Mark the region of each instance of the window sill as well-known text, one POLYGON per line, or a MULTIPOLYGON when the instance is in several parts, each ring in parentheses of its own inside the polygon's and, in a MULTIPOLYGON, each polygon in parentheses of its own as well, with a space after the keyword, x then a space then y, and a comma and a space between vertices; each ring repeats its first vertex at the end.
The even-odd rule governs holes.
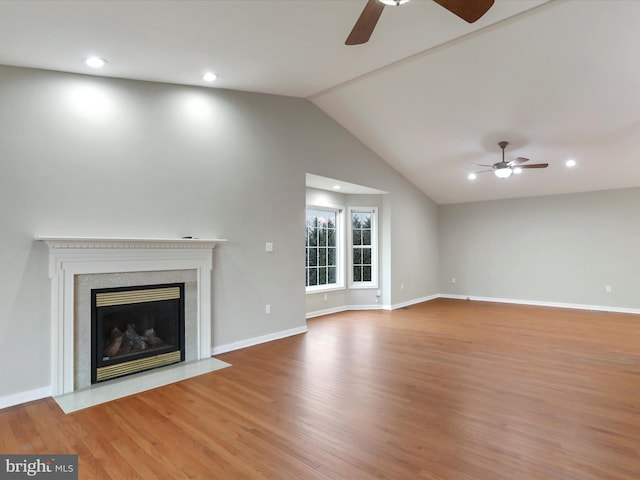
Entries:
POLYGON ((342 284, 338 286, 316 287, 306 287, 306 294, 313 294, 324 293, 334 291, 345 290, 345 288, 342 284))

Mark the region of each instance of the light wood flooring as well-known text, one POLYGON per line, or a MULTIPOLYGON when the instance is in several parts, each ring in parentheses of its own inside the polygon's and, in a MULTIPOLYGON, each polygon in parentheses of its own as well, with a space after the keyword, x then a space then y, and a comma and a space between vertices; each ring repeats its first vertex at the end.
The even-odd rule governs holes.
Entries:
POLYGON ((308 333, 218 356, 232 367, 67 415, 50 398, 0 410, 0 453, 78 453, 80 479, 229 479, 375 480, 385 479, 430 480, 640 480, 640 316, 440 299, 395 311, 348 312, 311 319, 308 333))

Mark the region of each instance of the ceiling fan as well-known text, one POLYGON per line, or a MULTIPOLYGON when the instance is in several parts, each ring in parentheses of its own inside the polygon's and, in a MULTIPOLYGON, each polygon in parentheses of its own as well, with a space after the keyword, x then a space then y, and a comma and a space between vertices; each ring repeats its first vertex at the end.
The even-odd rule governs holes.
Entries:
MULTIPOLYGON (((394 6, 398 6, 408 2, 410 0, 368 0, 361 14, 353 28, 345 43, 347 45, 355 45, 367 43, 386 5, 394 6)), ((451 12, 469 23, 473 23, 485 14, 493 4, 495 0, 433 0, 437 3, 451 12)))
POLYGON ((547 163, 543 163, 523 165, 525 163, 529 161, 529 159, 524 157, 519 157, 508 162, 505 161, 505 148, 510 144, 506 141, 500 141, 498 144, 502 151, 502 160, 492 165, 480 164, 470 164, 470 166, 483 167, 488 167, 488 170, 484 170, 471 174, 475 179, 475 174, 487 172, 492 172, 499 178, 508 178, 514 173, 520 173, 521 169, 543 168, 547 168, 549 164, 547 163))

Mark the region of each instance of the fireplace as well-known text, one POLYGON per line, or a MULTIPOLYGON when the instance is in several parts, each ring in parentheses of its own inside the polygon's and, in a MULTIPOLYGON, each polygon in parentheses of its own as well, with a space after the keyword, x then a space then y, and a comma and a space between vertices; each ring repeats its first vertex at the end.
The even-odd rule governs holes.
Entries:
POLYGON ((213 247, 227 240, 218 239, 106 238, 40 236, 36 239, 45 242, 49 250, 49 275, 51 279, 51 393, 56 397, 91 386, 91 324, 90 291, 95 288, 110 288, 120 286, 163 284, 186 281, 185 362, 211 358, 211 282, 213 247), (91 284, 85 298, 83 290, 85 284, 91 284), (183 274, 192 276, 193 281, 184 279, 183 274))
POLYGON ((96 383, 155 368, 185 361, 185 302, 184 283, 95 289, 91 290, 91 314, 92 350, 91 383, 96 383))

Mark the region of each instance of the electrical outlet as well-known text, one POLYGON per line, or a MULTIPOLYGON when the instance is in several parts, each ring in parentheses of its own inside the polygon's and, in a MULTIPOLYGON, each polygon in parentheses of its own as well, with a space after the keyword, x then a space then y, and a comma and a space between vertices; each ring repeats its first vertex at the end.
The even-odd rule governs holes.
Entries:
POLYGON ((325 301, 328 300, 328 295, 325 293, 323 296, 323 298, 325 301))
POLYGON ((403 290, 404 290, 404 283, 401 283, 400 285, 400 289, 403 290))
POLYGON ((266 242, 265 245, 265 251, 268 252, 273 252, 273 243, 271 242, 266 242))
POLYGON ((612 286, 610 285, 606 285, 605 288, 605 292, 608 293, 612 293, 612 286))
POLYGON ((271 312, 271 308, 270 304, 266 304, 265 307, 265 312, 266 314, 270 314, 271 312))
POLYGON ((451 280, 452 285, 453 284, 456 284, 456 279, 454 276, 451 280))

